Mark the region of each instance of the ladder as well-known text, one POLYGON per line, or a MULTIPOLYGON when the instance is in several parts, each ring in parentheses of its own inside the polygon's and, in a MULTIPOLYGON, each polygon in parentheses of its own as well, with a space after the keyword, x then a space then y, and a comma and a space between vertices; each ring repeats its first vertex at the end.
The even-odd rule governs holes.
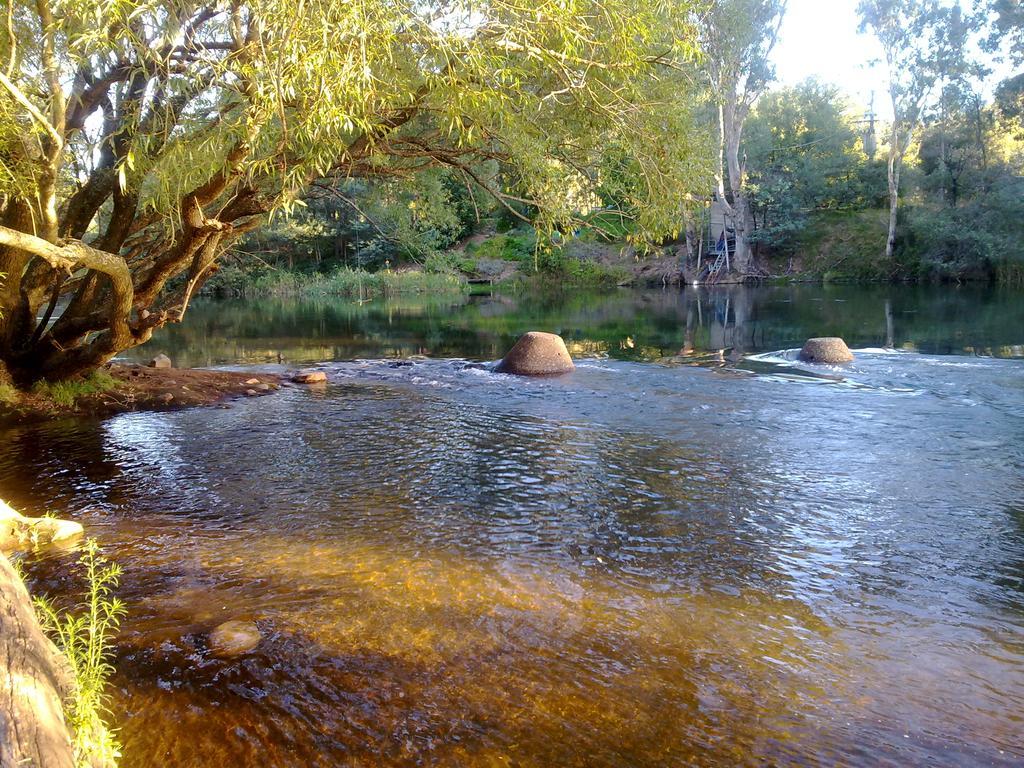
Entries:
POLYGON ((709 269, 707 277, 704 282, 705 285, 712 285, 716 283, 721 276, 727 263, 727 251, 720 251, 714 263, 709 269))

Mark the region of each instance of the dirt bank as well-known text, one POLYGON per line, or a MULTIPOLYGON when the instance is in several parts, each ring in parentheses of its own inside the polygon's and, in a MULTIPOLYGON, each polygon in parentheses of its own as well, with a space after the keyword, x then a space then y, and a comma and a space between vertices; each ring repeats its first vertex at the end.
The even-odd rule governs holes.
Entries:
POLYGON ((280 388, 284 377, 265 373, 258 374, 200 369, 161 369, 130 365, 112 365, 105 371, 112 379, 112 385, 103 391, 76 395, 71 403, 59 402, 45 391, 20 392, 0 403, 0 423, 22 422, 76 415, 106 416, 129 411, 148 410, 165 410, 215 404, 235 398, 270 394, 280 388))

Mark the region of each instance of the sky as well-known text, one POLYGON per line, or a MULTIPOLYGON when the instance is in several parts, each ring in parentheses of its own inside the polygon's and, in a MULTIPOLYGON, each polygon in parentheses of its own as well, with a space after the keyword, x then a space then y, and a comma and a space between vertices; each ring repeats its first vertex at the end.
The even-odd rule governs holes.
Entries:
MULTIPOLYGON (((849 98, 852 105, 866 109, 874 90, 876 112, 882 120, 891 118, 892 112, 888 97, 884 64, 872 66, 870 62, 879 60, 882 55, 881 48, 871 35, 858 33, 859 21, 856 10, 859 0, 788 0, 787 9, 773 57, 778 81, 783 85, 794 85, 812 76, 839 86, 849 98)), ((996 82, 1010 75, 1012 69, 1009 65, 990 62, 994 70, 987 83, 988 96, 996 82)))
POLYGON ((886 112, 886 82, 883 66, 870 67, 868 62, 881 56, 881 50, 871 36, 858 34, 857 0, 789 0, 786 14, 774 54, 777 79, 782 85, 794 85, 814 75, 823 81, 840 86, 854 104, 866 107, 870 103, 872 89, 876 92, 876 109, 884 116, 886 112))

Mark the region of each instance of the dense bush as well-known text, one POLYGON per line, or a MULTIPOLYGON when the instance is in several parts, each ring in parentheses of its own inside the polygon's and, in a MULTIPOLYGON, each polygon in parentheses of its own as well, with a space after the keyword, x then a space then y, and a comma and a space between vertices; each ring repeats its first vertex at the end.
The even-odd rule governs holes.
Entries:
POLYGON ((475 258, 495 259, 526 264, 532 264, 534 260, 534 253, 537 242, 537 237, 533 229, 520 228, 497 234, 476 245, 470 247, 466 250, 475 258))

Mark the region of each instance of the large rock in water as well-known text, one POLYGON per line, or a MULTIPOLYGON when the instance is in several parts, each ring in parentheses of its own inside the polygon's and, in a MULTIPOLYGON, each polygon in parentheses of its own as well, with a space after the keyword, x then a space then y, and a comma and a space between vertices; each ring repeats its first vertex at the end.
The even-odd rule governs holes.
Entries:
POLYGON ((496 368, 496 372, 528 376, 539 376, 565 374, 574 370, 574 364, 562 338, 554 334, 539 332, 529 332, 521 337, 496 368))
POLYGON ((842 338, 835 337, 811 338, 806 342, 799 355, 800 360, 807 362, 829 364, 841 364, 853 362, 855 358, 842 338))
POLYGON ((163 354, 159 354, 148 363, 148 367, 158 369, 168 369, 172 368, 172 362, 170 358, 163 354))
POLYGON ((308 370, 299 372, 292 377, 292 382, 303 384, 312 384, 323 383, 327 381, 326 373, 322 371, 312 370, 308 370))
POLYGON ((217 656, 224 658, 231 658, 245 654, 257 647, 261 641, 262 637, 256 625, 252 621, 230 620, 216 627, 209 636, 209 646, 212 653, 217 656))

